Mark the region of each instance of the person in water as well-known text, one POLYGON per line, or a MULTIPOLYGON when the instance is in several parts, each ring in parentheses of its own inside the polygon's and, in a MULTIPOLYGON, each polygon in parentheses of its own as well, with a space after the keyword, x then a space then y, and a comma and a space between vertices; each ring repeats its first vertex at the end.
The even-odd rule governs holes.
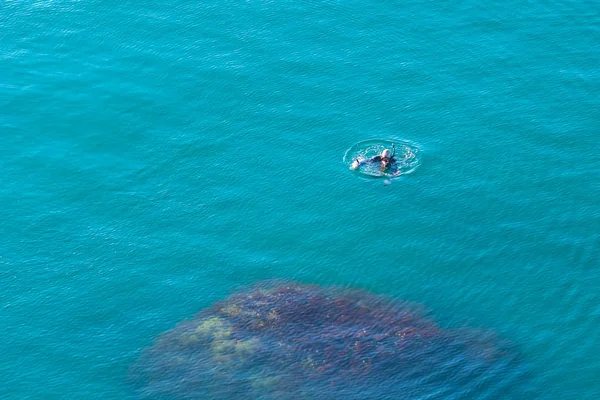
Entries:
POLYGON ((362 165, 366 164, 379 163, 381 171, 387 171, 391 169, 397 169, 396 161, 395 157, 395 148, 392 143, 392 148, 394 149, 394 153, 388 149, 384 149, 380 155, 372 157, 368 159, 357 158, 351 165, 351 169, 356 170, 362 165))

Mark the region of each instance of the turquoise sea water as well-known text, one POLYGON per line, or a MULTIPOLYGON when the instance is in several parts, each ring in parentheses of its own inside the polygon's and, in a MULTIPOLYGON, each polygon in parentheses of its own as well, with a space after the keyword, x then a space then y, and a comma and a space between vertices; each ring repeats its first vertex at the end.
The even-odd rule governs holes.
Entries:
MULTIPOLYGON (((128 380, 129 367, 159 334, 246 285, 272 278, 361 289, 424 304, 443 327, 469 326, 494 331, 521 352, 529 382, 498 382, 498 387, 528 385, 539 399, 600 399, 600 160, 600 7, 593 1, 417 2, 178 1, 114 2, 57 0, 0 2, 0 163, 3 178, 0 188, 0 398, 5 399, 136 399, 137 393, 128 380), (419 148, 420 165, 413 173, 391 180, 367 179, 349 170, 343 155, 364 140, 408 142, 419 148)), ((470 398, 503 398, 500 391, 473 387, 470 398)))

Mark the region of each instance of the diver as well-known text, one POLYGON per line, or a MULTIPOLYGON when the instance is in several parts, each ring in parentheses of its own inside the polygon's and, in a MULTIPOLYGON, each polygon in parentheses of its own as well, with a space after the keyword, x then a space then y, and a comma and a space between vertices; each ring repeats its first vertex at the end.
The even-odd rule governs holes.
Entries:
POLYGON ((372 157, 368 159, 359 158, 355 159, 351 166, 351 169, 355 170, 359 168, 360 166, 365 164, 380 163, 380 167, 381 171, 387 171, 392 170, 396 173, 399 173, 398 169, 397 164, 395 157, 395 147, 392 143, 393 154, 390 149, 384 149, 380 155, 372 157))

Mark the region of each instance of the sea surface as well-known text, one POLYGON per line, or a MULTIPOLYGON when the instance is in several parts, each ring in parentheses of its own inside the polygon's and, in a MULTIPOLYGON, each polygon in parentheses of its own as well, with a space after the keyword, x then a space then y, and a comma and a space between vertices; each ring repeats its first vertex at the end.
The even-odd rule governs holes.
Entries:
MULTIPOLYGON (((0 399, 138 399, 139 393, 129 378, 130 367, 160 334, 238 290, 261 281, 275 279, 361 290, 425 305, 438 325, 449 328, 468 327, 493 331, 520 354, 525 380, 498 380, 498 387, 527 385, 533 399, 600 399, 600 7, 595 1, 345 1, 34 1, 2 0, 0 10, 0 399), (365 143, 410 144, 418 153, 418 167, 397 177, 381 179, 350 170, 347 155, 365 143)), ((437 398, 507 398, 492 388, 469 387, 437 398)))

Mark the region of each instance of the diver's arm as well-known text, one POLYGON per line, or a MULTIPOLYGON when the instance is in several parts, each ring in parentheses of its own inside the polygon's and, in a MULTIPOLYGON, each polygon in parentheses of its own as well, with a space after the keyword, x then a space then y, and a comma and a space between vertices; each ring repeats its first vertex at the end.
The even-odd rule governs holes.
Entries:
POLYGON ((373 162, 373 158, 369 159, 365 159, 365 158, 360 157, 355 159, 351 166, 351 169, 355 170, 359 168, 360 166, 364 164, 373 162))
POLYGON ((360 158, 355 159, 351 166, 351 169, 356 169, 359 167, 364 164, 371 163, 381 162, 382 158, 378 155, 368 159, 360 158))

